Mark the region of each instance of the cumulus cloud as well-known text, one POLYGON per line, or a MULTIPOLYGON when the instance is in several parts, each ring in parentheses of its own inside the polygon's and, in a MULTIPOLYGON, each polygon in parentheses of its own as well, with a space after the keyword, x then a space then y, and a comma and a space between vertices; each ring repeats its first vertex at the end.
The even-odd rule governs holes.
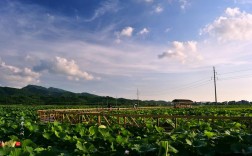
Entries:
POLYGON ((30 68, 20 68, 15 66, 9 65, 8 65, 0 59, 0 74, 1 72, 0 81, 3 85, 4 84, 8 86, 15 87, 22 87, 27 85, 30 84, 38 83, 39 81, 40 74, 31 70, 30 68))
POLYGON ((225 11, 225 15, 223 16, 218 17, 214 22, 209 24, 203 28, 200 32, 201 36, 203 34, 208 34, 213 37, 218 39, 220 41, 235 41, 241 40, 239 41, 251 40, 252 38, 252 14, 247 13, 245 12, 241 12, 239 8, 227 8, 225 11))
POLYGON ((173 59, 173 58, 181 62, 181 63, 185 63, 192 60, 201 60, 202 58, 202 57, 197 51, 197 43, 196 41, 192 41, 184 42, 174 41, 171 46, 168 50, 159 55, 158 54, 158 58, 162 59, 163 58, 168 58, 173 59))
POLYGON ((115 43, 116 42, 117 43, 121 43, 121 37, 132 37, 132 36, 134 29, 134 28, 129 26, 127 27, 126 27, 119 32, 117 32, 115 33, 116 37, 115 43))
POLYGON ((149 30, 147 28, 143 28, 138 34, 142 35, 150 33, 149 32, 149 30))
POLYGON ((226 15, 231 16, 231 17, 234 16, 239 15, 241 13, 239 9, 240 8, 227 8, 225 11, 226 15))
POLYGON ((41 64, 38 66, 34 67, 34 70, 37 71, 42 71, 46 70, 50 72, 50 73, 59 74, 67 76, 68 79, 72 80, 76 80, 78 81, 80 79, 91 80, 95 78, 90 74, 84 71, 82 71, 80 70, 78 65, 76 64, 74 60, 68 60, 65 58, 60 57, 56 56, 54 60, 50 61, 41 61, 41 64))
POLYGON ((133 33, 134 29, 135 28, 129 27, 127 27, 123 29, 120 33, 121 36, 131 37, 133 33))

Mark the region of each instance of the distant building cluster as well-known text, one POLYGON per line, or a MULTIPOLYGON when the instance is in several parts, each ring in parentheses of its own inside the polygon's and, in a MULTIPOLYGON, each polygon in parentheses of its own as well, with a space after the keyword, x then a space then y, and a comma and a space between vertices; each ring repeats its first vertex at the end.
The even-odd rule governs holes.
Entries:
MULTIPOLYGON (((171 103, 171 105, 175 108, 192 108, 193 105, 216 105, 216 104, 217 103, 208 101, 200 102, 193 102, 192 100, 186 99, 174 99, 171 103)), ((230 101, 218 102, 217 105, 248 105, 252 105, 252 102, 246 100, 243 100, 239 101, 230 101)))
MULTIPOLYGON (((221 105, 248 105, 252 104, 252 100, 251 102, 246 100, 243 100, 239 101, 229 101, 219 102, 216 104, 221 105)), ((206 101, 204 102, 195 102, 196 105, 214 105, 217 103, 213 102, 210 102, 206 101)))

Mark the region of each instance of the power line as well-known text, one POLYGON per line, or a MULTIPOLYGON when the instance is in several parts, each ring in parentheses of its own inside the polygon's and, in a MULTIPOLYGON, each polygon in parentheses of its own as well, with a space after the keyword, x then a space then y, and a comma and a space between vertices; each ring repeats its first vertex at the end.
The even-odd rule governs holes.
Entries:
POLYGON ((249 71, 251 71, 252 69, 250 68, 248 69, 240 70, 228 72, 220 74, 218 74, 220 77, 219 81, 220 80, 221 81, 226 80, 239 79, 244 78, 248 78, 252 76, 252 73, 250 73, 243 75, 237 75, 236 73, 244 72, 249 71), (229 75, 231 76, 226 76, 222 77, 224 75, 229 75), (232 77, 232 74, 236 74, 234 75, 232 77))
POLYGON ((191 89, 198 88, 198 87, 206 85, 212 83, 210 81, 212 80, 209 80, 204 83, 199 84, 182 89, 178 90, 177 90, 171 93, 173 95, 181 94, 183 92, 189 89, 191 89))
POLYGON ((203 86, 204 86, 211 83, 212 82, 207 82, 199 85, 197 85, 193 87, 182 90, 181 89, 178 93, 178 91, 171 94, 171 95, 175 96, 176 95, 180 95, 184 93, 186 91, 188 91, 188 89, 192 89, 197 88, 203 86))
POLYGON ((227 80, 237 79, 248 78, 252 77, 252 74, 247 74, 249 75, 243 75, 228 77, 226 77, 219 79, 220 81, 227 80))
POLYGON ((137 87, 137 96, 138 106, 139 108, 139 91, 137 87))
POLYGON ((241 70, 237 71, 228 72, 220 74, 218 74, 221 78, 219 80, 217 77, 217 72, 215 71, 215 67, 213 67, 213 73, 214 71, 213 79, 207 79, 206 78, 191 82, 183 85, 179 87, 177 87, 167 88, 170 90, 164 90, 157 92, 152 92, 151 95, 163 94, 169 95, 173 95, 181 94, 189 89, 198 88, 198 87, 206 85, 211 83, 212 80, 214 81, 215 102, 217 105, 217 85, 216 81, 218 80, 222 81, 224 80, 239 79, 252 77, 252 74, 232 76, 233 75, 228 76, 228 74, 243 72, 252 70, 252 69, 241 70), (228 77, 225 76, 223 78, 222 75, 227 75, 228 77))
POLYGON ((191 88, 191 87, 193 88, 194 86, 201 85, 203 83, 211 81, 212 80, 208 79, 204 78, 205 79, 202 79, 188 83, 182 86, 178 87, 173 87, 169 88, 169 90, 170 91, 165 91, 165 90, 158 92, 154 92, 154 93, 152 92, 150 93, 151 95, 156 94, 154 95, 161 94, 170 94, 171 91, 170 90, 172 90, 172 92, 176 91, 174 92, 179 91, 187 88, 191 88))
POLYGON ((220 75, 225 75, 235 73, 247 71, 251 71, 252 69, 247 69, 243 70, 240 70, 228 72, 219 74, 220 75))
POLYGON ((202 82, 201 83, 187 86, 178 88, 178 89, 173 90, 173 92, 176 91, 174 92, 179 91, 187 89, 196 88, 199 86, 203 86, 202 85, 210 83, 208 82, 212 80, 206 80, 202 82))

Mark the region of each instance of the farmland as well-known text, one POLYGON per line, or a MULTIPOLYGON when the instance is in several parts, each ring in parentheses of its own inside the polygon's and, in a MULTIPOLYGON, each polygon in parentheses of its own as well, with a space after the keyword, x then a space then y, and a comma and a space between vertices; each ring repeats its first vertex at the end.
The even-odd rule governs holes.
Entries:
MULTIPOLYGON (((219 119, 187 119, 181 118, 176 122, 172 119, 162 119, 164 123, 170 127, 168 130, 161 125, 159 126, 152 120, 146 121, 144 126, 137 126, 113 124, 111 125, 84 122, 80 123, 72 124, 66 122, 62 123, 57 121, 45 123, 41 123, 36 110, 45 109, 55 109, 84 108, 79 106, 73 106, 71 107, 63 106, 0 106, 0 140, 5 141, 0 150, 0 155, 161 155, 228 155, 232 154, 243 155, 248 155, 252 154, 252 135, 251 120, 233 120, 229 119, 224 121, 219 119), (21 142, 21 147, 14 147, 16 142, 21 142)), ((104 110, 102 114, 113 115, 125 114, 130 115, 162 115, 216 117, 220 116, 227 117, 252 117, 252 110, 251 106, 234 106, 230 107, 226 106, 219 107, 213 106, 203 106, 189 109, 174 109, 169 107, 165 108, 149 109, 117 110, 104 110)))

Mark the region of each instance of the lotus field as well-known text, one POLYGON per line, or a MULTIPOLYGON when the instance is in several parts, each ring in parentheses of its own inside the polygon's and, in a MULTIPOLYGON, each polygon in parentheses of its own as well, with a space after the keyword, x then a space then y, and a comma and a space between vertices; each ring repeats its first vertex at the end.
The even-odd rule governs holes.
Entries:
MULTIPOLYGON (((162 126, 158 126, 152 121, 146 121, 146 125, 141 127, 119 125, 115 124, 110 126, 104 125, 81 123, 76 124, 62 123, 55 121, 51 123, 41 123, 36 110, 43 109, 69 108, 70 107, 46 106, 0 106, 0 155, 23 156, 38 155, 45 156, 54 156, 59 155, 63 156, 74 155, 119 155, 141 155, 145 156, 150 155, 164 156, 169 155, 252 155, 252 133, 251 120, 215 120, 207 119, 203 120, 189 119, 179 119, 176 124, 173 119, 165 119, 165 124, 172 128, 168 130, 162 126)), ((110 111, 102 112, 109 114, 157 114, 176 115, 199 116, 232 116, 252 117, 252 110, 251 106, 215 107, 203 106, 193 108, 183 109, 165 108, 157 109, 110 111)))

